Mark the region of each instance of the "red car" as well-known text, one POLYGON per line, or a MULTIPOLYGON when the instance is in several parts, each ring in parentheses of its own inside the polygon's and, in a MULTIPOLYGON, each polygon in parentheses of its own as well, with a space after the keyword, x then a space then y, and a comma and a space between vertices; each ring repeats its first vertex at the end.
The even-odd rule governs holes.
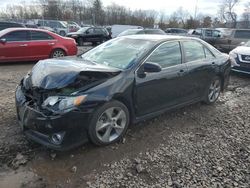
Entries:
POLYGON ((75 40, 70 38, 63 37, 49 31, 44 30, 40 29, 22 28, 11 28, 0 31, 0 62, 5 62, 28 61, 35 61, 48 58, 54 58, 66 56, 77 55, 77 48, 75 40))

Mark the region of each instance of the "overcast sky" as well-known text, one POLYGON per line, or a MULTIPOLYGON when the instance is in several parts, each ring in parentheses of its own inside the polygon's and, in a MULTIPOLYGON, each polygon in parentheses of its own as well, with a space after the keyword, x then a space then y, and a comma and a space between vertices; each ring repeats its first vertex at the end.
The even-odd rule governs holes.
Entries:
MULTIPOLYGON (((166 11, 167 14, 170 14, 177 9, 177 8, 182 7, 186 10, 188 10, 190 14, 194 14, 196 2, 197 2, 198 8, 198 13, 214 15, 217 14, 219 7, 217 7, 221 4, 222 0, 102 0, 104 6, 108 5, 114 2, 117 4, 125 6, 134 10, 135 9, 151 9, 159 11, 166 11)), ((2 8, 7 4, 17 4, 25 1, 28 4, 35 0, 0 0, 0 8, 2 8)), ((244 10, 244 4, 245 4, 250 1, 248 0, 240 0, 241 2, 235 11, 239 14, 241 14, 244 10)))

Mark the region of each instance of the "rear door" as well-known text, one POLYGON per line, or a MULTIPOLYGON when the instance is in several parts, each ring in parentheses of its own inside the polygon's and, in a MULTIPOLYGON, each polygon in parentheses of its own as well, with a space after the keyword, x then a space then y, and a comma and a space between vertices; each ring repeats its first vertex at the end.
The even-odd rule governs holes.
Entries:
POLYGON ((98 41, 98 42, 103 40, 105 35, 102 29, 98 28, 95 28, 94 31, 96 39, 94 40, 98 41))
POLYGON ((30 44, 32 51, 32 57, 35 61, 36 60, 47 58, 49 57, 53 49, 53 47, 56 43, 57 41, 52 36, 45 32, 39 31, 31 31, 31 39, 30 44))
POLYGON ((25 30, 21 31, 15 31, 8 33, 1 37, 1 39, 6 39, 6 43, 0 43, 0 61, 20 61, 31 60, 32 55, 31 51, 30 42, 30 32, 25 30))
MULTIPOLYGON (((187 68, 185 64, 182 64, 182 55, 180 45, 178 41, 173 41, 164 43, 157 48, 148 58, 145 62, 152 62, 161 65, 163 71, 156 73, 146 73, 145 77, 142 78, 136 75, 136 97, 137 115, 142 116, 148 114, 183 103, 186 101, 186 95, 188 91, 187 84, 186 74, 187 68)), ((143 65, 140 67, 143 68, 143 65)))
POLYGON ((215 70, 217 67, 215 60, 216 60, 215 57, 208 48, 198 41, 194 40, 190 40, 186 41, 182 41, 182 44, 185 57, 185 64, 187 65, 188 71, 188 78, 189 82, 186 82, 188 88, 190 88, 188 95, 189 95, 189 99, 198 99, 202 97, 206 91, 209 84, 210 84, 211 80, 215 75, 215 70))
POLYGON ((96 42, 96 38, 94 30, 94 28, 91 28, 86 31, 85 40, 87 42, 96 42))

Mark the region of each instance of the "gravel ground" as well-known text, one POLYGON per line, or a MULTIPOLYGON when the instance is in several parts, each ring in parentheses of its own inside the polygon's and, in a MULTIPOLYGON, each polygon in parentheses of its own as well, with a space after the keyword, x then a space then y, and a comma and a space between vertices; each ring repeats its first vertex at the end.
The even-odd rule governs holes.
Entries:
MULTIPOLYGON (((0 187, 106 187, 207 187, 250 187, 250 117, 249 112, 250 94, 250 76, 232 75, 229 88, 220 98, 218 102, 211 106, 198 103, 187 107, 164 114, 151 120, 140 123, 130 128, 124 140, 120 143, 105 147, 98 147, 88 144, 69 152, 56 152, 52 151, 26 140, 17 124, 14 101, 14 95, 15 87, 20 80, 35 63, 18 63, 9 65, 0 65, 0 187)), ((79 51, 87 50, 84 48, 79 51)))
MULTIPOLYGON (((87 183, 91 187, 250 187, 250 128, 249 99, 250 87, 233 89, 221 97, 217 105, 210 107, 206 110, 202 106, 200 110, 192 110, 183 114, 180 118, 188 124, 197 124, 200 130, 186 131, 180 131, 176 133, 168 135, 162 135, 162 142, 154 149, 138 154, 136 158, 125 158, 117 162, 106 165, 109 169, 95 175, 94 181, 87 183), (209 108, 215 108, 210 111, 209 108)), ((168 126, 168 121, 161 122, 164 126, 168 126)))

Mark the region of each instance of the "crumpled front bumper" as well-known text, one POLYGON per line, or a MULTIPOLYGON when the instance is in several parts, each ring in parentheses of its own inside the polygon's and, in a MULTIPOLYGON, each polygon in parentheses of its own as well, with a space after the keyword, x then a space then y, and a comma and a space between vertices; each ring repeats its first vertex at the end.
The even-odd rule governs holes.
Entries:
POLYGON ((49 148, 57 150, 67 150, 78 146, 88 141, 87 130, 89 123, 90 118, 91 110, 85 111, 71 111, 64 114, 53 115, 51 116, 47 116, 42 112, 36 109, 30 105, 25 96, 20 86, 18 86, 16 90, 16 105, 18 121, 27 137, 36 142, 46 146, 49 148), (62 135, 62 140, 60 144, 54 143, 52 138, 53 134, 58 134, 62 135))

